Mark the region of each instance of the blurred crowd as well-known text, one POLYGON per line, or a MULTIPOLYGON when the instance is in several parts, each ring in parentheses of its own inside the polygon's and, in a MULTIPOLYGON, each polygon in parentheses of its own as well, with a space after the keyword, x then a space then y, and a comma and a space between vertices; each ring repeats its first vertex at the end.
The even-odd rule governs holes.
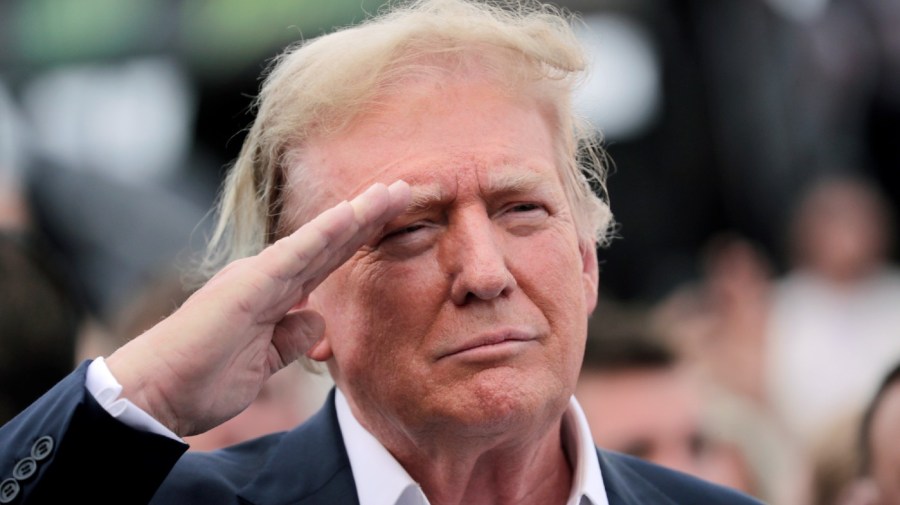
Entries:
POLYGON ((658 302, 639 304, 608 300, 592 317, 580 396, 597 427, 598 442, 745 490, 773 504, 849 505, 897 503, 900 438, 896 407, 877 408, 889 421, 869 412, 876 403, 900 402, 897 372, 900 362, 900 273, 887 254, 894 239, 893 219, 882 193, 868 181, 856 177, 834 176, 814 182, 798 202, 790 222, 791 268, 778 275, 764 250, 744 237, 731 233, 714 236, 699 256, 704 273, 694 281, 683 284, 658 302), (875 472, 881 472, 880 502, 872 491, 875 472))
MULTIPOLYGON (((582 378, 576 393, 600 444, 755 494, 771 505, 880 505, 900 503, 900 273, 895 245, 900 194, 900 145, 892 139, 900 129, 900 2, 889 0, 572 1, 559 3, 585 13, 585 30, 596 35, 598 69, 586 84, 584 112, 599 127, 612 161, 609 191, 620 235, 601 255, 601 303, 592 317, 582 378)), ((84 62, 27 76, 0 73, 0 423, 7 421, 82 360, 107 354, 175 309, 193 289, 182 275, 204 239, 219 177, 241 141, 235 118, 245 114, 255 82, 198 84, 176 58, 143 55, 125 60, 84 62), (208 97, 228 95, 227 112, 208 97), (209 118, 229 117, 228 128, 209 118)), ((277 374, 254 405, 231 422, 189 441, 193 450, 208 450, 297 424, 317 408, 331 384, 326 375, 295 365, 277 374)), ((260 63, 248 64, 254 80, 260 63)))

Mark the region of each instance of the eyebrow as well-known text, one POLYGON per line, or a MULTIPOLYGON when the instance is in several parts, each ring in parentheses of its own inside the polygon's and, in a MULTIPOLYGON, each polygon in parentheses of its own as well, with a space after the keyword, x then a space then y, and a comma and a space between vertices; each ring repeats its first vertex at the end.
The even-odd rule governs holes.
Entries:
POLYGON ((490 194, 498 194, 523 193, 533 191, 544 183, 545 179, 533 172, 525 170, 520 167, 507 165, 499 168, 501 169, 489 175, 485 191, 490 194))
MULTIPOLYGON (((491 195, 498 195, 524 193, 533 191, 542 186, 546 181, 542 176, 517 166, 508 165, 499 167, 497 171, 489 174, 484 193, 491 195)), ((413 214, 426 211, 450 199, 439 183, 427 183, 425 184, 414 184, 411 188, 412 198, 406 209, 406 214, 413 214)))
POLYGON ((445 196, 440 185, 436 183, 431 184, 415 185, 411 187, 411 199, 405 212, 411 214, 424 211, 432 207, 436 204, 445 200, 445 196))

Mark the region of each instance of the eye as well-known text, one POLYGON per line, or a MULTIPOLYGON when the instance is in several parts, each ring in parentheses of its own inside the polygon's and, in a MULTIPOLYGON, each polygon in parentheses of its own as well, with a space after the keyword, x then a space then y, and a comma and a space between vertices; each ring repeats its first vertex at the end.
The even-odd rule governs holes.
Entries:
POLYGON ((378 247, 382 252, 390 257, 399 258, 408 258, 426 251, 434 242, 439 228, 436 224, 426 221, 420 221, 387 231, 378 242, 378 247))
POLYGON ((542 217, 546 217, 549 213, 547 207, 541 203, 533 202, 517 202, 504 206, 502 213, 512 218, 534 219, 542 217))
POLYGON ((407 247, 427 242, 435 230, 434 224, 426 221, 418 221, 413 223, 386 231, 379 243, 385 246, 400 247, 407 247))
POLYGON ((510 212, 518 212, 518 213, 542 210, 542 208, 540 205, 533 203, 520 203, 512 206, 509 209, 510 212))
POLYGON ((545 224, 550 214, 547 207, 541 203, 533 202, 514 202, 503 207, 501 211, 496 217, 499 221, 497 222, 502 222, 507 230, 517 235, 526 235, 541 229, 545 224))
POLYGON ((425 228, 425 225, 420 223, 416 223, 411 225, 400 228, 389 232, 384 235, 383 240, 389 240, 394 238, 398 238, 410 235, 416 232, 425 228))

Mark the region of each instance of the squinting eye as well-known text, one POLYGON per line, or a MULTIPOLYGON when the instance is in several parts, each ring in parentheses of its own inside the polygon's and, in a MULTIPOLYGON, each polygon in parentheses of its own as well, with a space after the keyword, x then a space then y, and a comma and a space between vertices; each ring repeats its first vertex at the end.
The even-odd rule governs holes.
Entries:
POLYGON ((501 211, 496 217, 503 222, 507 230, 512 233, 518 235, 526 235, 541 229, 550 215, 548 208, 544 205, 540 203, 522 202, 515 202, 503 207, 501 211))
POLYGON ((409 235, 421 229, 425 228, 425 226, 421 224, 414 224, 409 226, 403 227, 392 231, 386 234, 383 238, 384 240, 388 240, 393 238, 397 238, 409 235))
POLYGON ((394 229, 383 236, 379 243, 379 248, 390 257, 399 258, 406 258, 414 256, 427 250, 434 242, 438 228, 434 223, 424 222, 420 221, 409 225, 394 229))
POLYGON ((396 235, 407 234, 412 233, 420 229, 424 228, 424 226, 420 224, 416 224, 399 229, 392 232, 388 235, 396 235))
POLYGON ((526 212, 530 211, 539 210, 540 206, 536 204, 528 203, 524 203, 522 204, 517 204, 513 206, 510 210, 514 212, 526 212))

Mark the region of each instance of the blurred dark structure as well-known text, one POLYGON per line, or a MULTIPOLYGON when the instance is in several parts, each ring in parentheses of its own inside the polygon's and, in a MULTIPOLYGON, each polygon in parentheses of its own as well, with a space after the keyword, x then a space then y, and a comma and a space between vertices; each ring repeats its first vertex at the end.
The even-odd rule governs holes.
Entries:
POLYGON ((724 0, 720 1, 622 2, 619 8, 648 26, 662 55, 664 109, 657 124, 640 137, 608 144, 618 169, 610 179, 613 209, 622 226, 622 239, 602 255, 607 258, 605 285, 612 294, 627 298, 656 297, 697 274, 699 246, 712 235, 731 230, 765 247, 778 271, 786 269, 785 225, 794 200, 810 180, 831 172, 866 174, 880 182, 896 207, 900 193, 898 144, 888 141, 900 127, 900 85, 900 45, 897 40, 900 15, 898 2, 876 0, 803 2, 724 0), (789 6, 813 5, 805 12, 789 6))
MULTIPOLYGON (((734 231, 763 246, 777 270, 785 268, 784 227, 792 202, 805 181, 825 172, 858 172, 879 181, 894 206, 900 199, 900 147, 892 140, 900 122, 900 4, 894 0, 670 0, 559 0, 557 4, 584 15, 586 33, 595 36, 597 68, 584 93, 600 100, 601 105, 584 113, 600 127, 614 166, 608 183, 620 236, 602 255, 601 291, 616 299, 655 300, 699 272, 698 251, 709 238, 723 231, 734 231), (641 118, 609 107, 617 103, 643 109, 641 118)), ((267 61, 293 40, 312 37, 336 25, 351 24, 381 6, 381 0, 287 1, 84 0, 74 4, 61 0, 8 0, 0 5, 0 81, 21 104, 29 131, 30 177, 42 222, 83 277, 91 305, 102 314, 130 287, 156 272, 158 264, 184 257, 184 248, 201 246, 206 224, 200 224, 229 162, 235 158, 252 115, 251 104, 267 61), (82 106, 74 113, 110 126, 92 134, 65 119, 73 110, 47 100, 66 93, 82 106), (89 146, 118 143, 138 146, 157 156, 115 154, 87 155, 89 146), (121 91, 140 76, 158 78, 162 92, 144 89, 129 95, 121 91), (86 91, 54 73, 83 71, 87 67, 86 91), (144 159, 146 166, 121 179, 109 172, 144 159), (112 95, 128 106, 104 111, 99 98, 112 95), (62 132, 68 143, 53 143, 44 137, 62 132), (169 101, 155 108, 146 103, 157 96, 169 101), (160 145, 176 145, 163 157, 160 145), (78 139, 93 134, 90 143, 78 139)))
POLYGON ((83 306, 74 288, 73 280, 60 267, 57 256, 37 235, 4 231, 0 235, 0 425, 19 413, 70 372, 75 364, 76 343, 84 321, 83 306))

